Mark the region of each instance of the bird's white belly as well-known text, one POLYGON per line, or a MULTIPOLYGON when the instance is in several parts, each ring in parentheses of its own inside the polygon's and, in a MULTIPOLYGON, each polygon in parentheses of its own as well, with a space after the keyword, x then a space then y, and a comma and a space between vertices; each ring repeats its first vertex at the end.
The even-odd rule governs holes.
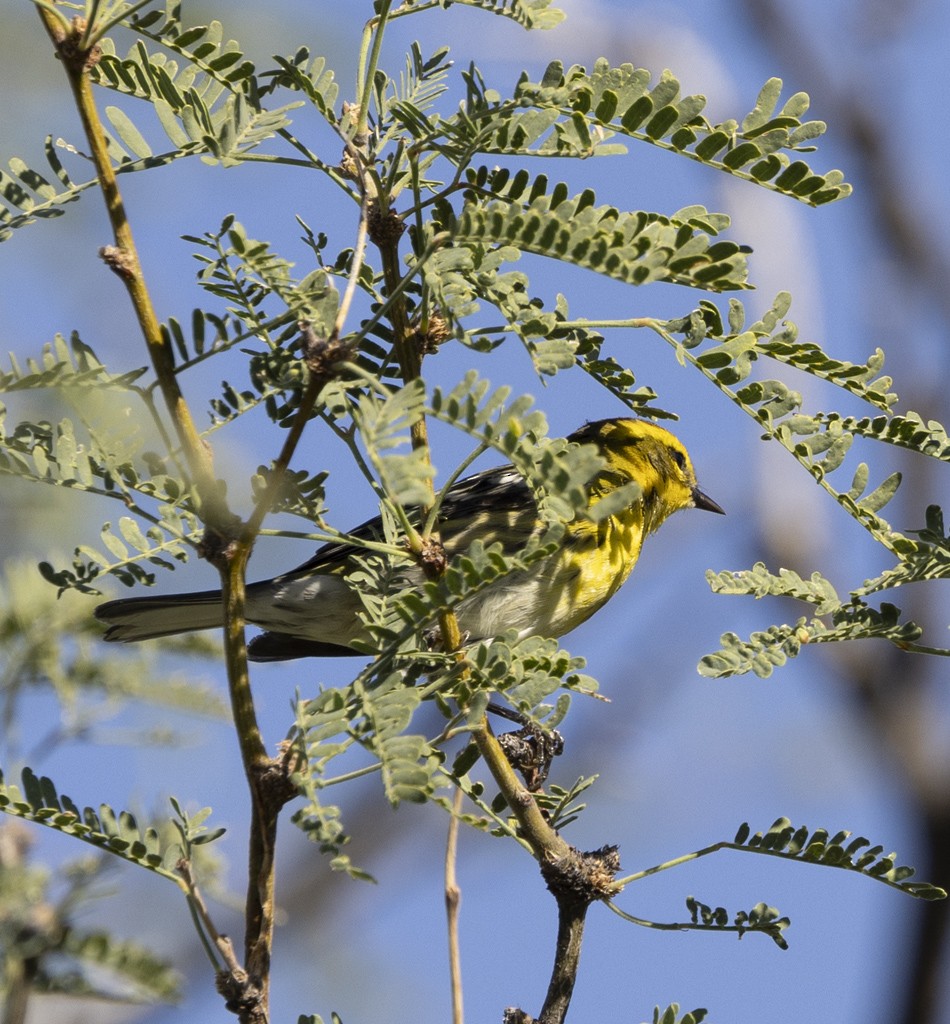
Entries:
MULTIPOLYGON (((481 591, 463 600, 456 608, 460 632, 469 642, 490 639, 514 630, 522 638, 533 635, 562 636, 575 628, 604 604, 623 581, 635 561, 640 539, 636 532, 632 544, 618 544, 609 548, 582 553, 565 548, 552 559, 545 558, 528 570, 503 576, 481 591)), ((370 640, 359 615, 364 609, 358 590, 338 574, 314 573, 298 577, 277 578, 265 586, 254 585, 248 589, 247 620, 262 628, 335 645, 349 646, 355 639, 370 640)), ((435 630, 436 621, 416 624, 424 632, 435 630)))
POLYGON ((539 565, 527 572, 514 574, 497 582, 483 592, 463 601, 458 610, 459 626, 463 635, 475 640, 492 638, 514 629, 519 639, 536 634, 560 637, 570 631, 593 612, 593 607, 579 612, 575 593, 581 572, 572 573, 548 564, 539 565))

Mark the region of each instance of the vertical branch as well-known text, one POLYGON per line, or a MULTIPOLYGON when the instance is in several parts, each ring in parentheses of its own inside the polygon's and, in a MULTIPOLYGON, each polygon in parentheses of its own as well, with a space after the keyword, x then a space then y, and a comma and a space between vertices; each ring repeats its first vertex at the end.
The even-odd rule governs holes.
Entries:
POLYGON ((268 479, 268 483, 247 522, 241 536, 231 547, 224 576, 224 598, 226 614, 225 644, 232 708, 241 746, 242 757, 252 800, 246 909, 245 959, 250 1010, 241 1018, 251 1024, 268 1020, 270 965, 274 929, 277 825, 281 809, 295 794, 287 761, 269 759, 258 728, 248 672, 245 632, 246 564, 263 521, 270 509, 323 388, 335 374, 337 365, 351 354, 349 345, 339 337, 349 309, 365 252, 366 224, 366 203, 364 199, 348 285, 329 338, 319 338, 307 323, 301 322, 301 344, 309 376, 296 413, 268 479))
POLYGON ((558 898, 558 926, 552 975, 539 1019, 539 1024, 562 1024, 566 1017, 571 1000, 579 966, 581 949, 586 916, 590 903, 563 898, 558 898))
POLYGON ((450 816, 445 862, 445 897, 447 920, 450 978, 452 1001, 452 1024, 464 1024, 464 1010, 462 990, 461 960, 459 938, 459 911, 461 900, 461 892, 458 885, 456 871, 459 822, 464 794, 460 787, 455 792, 452 815, 450 816))
POLYGON ((247 891, 245 909, 245 961, 248 983, 255 991, 254 1006, 263 1016, 251 1016, 249 1020, 266 1020, 269 982, 269 951, 272 938, 274 881, 273 874, 277 814, 281 805, 274 807, 264 784, 270 760, 258 724, 247 664, 245 630, 245 572, 253 537, 247 537, 243 543, 236 544, 222 575, 225 616, 224 644, 232 711, 252 806, 249 842, 247 891))
POLYGON ((66 73, 99 182, 115 243, 100 250, 100 255, 125 285, 171 419, 197 490, 204 520, 209 527, 222 532, 231 526, 233 518, 228 511, 222 490, 215 479, 210 451, 201 440, 177 380, 172 349, 168 340, 163 334, 143 275, 139 256, 94 99, 89 72, 100 60, 101 50, 97 43, 85 43, 88 37, 95 34, 81 17, 74 18, 67 31, 59 17, 39 6, 38 12, 66 73))
POLYGON ((1 1024, 25 1024, 31 990, 28 963, 13 952, 8 952, 4 958, 2 964, 6 990, 3 1000, 1 1024))
MULTIPOLYGON (((268 757, 257 726, 248 672, 245 633, 246 563, 263 520, 273 502, 322 389, 334 375, 336 365, 350 354, 349 346, 338 337, 352 293, 349 289, 329 339, 318 338, 308 324, 301 323, 302 345, 309 375, 302 399, 264 491, 230 557, 224 591, 226 622, 225 641, 232 706, 252 801, 246 915, 245 956, 248 980, 265 1015, 258 1017, 247 1015, 248 1024, 266 1021, 269 992, 270 963, 274 927, 277 823, 281 809, 297 793, 290 779, 291 769, 285 760, 274 761, 268 757)), ((365 203, 351 274, 351 282, 359 275, 365 235, 365 203)))

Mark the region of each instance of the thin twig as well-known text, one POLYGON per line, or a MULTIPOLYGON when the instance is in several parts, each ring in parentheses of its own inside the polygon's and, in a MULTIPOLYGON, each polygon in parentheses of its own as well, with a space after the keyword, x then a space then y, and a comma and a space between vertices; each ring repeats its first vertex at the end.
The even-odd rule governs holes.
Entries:
POLYGON ((361 202, 360 217, 347 285, 336 316, 332 333, 334 337, 339 337, 343 330, 355 293, 365 258, 365 252, 367 237, 368 201, 365 195, 361 202))
POLYGON ((231 560, 224 589, 227 611, 226 648, 236 725, 244 720, 250 733, 247 740, 242 739, 242 753, 252 798, 245 948, 247 969, 251 982, 259 986, 261 1007, 267 1012, 275 904, 275 877, 277 824, 280 810, 293 793, 286 764, 279 766, 269 761, 259 740, 247 670, 245 630, 245 570, 249 555, 264 519, 271 508, 322 389, 346 352, 339 339, 354 296, 365 255, 369 201, 364 189, 357 238, 348 283, 329 339, 318 339, 307 324, 301 324, 305 356, 310 372, 300 404, 268 479, 268 483, 248 519, 231 560))
MULTIPOLYGON (((311 365, 310 374, 301 401, 278 456, 268 477, 267 485, 257 502, 247 522, 246 532, 250 539, 256 536, 278 493, 285 475, 320 392, 327 382, 327 366, 320 369, 311 365)), ((324 344, 328 347, 336 347, 353 298, 364 259, 367 233, 368 200, 364 194, 349 280, 337 314, 331 336, 324 344)), ((305 327, 304 336, 308 333, 305 327)))
POLYGON ((366 133, 368 124, 370 100, 381 49, 385 26, 388 21, 392 0, 383 0, 378 13, 365 25, 360 51, 357 73, 357 87, 359 98, 359 110, 356 125, 356 131, 358 135, 366 133))
POLYGON ((200 924, 198 933, 216 968, 220 969, 213 957, 213 950, 219 953, 227 971, 234 974, 243 970, 236 957, 233 946, 229 938, 218 931, 209 913, 191 869, 191 862, 183 858, 177 865, 178 872, 183 880, 188 897, 189 906, 200 924))
POLYGON ((456 789, 449 823, 445 862, 445 897, 447 920, 450 978, 452 998, 452 1024, 464 1024, 464 1013, 462 989, 461 958, 459 940, 459 914, 461 899, 461 891, 458 885, 456 871, 459 822, 464 795, 462 789, 456 789))

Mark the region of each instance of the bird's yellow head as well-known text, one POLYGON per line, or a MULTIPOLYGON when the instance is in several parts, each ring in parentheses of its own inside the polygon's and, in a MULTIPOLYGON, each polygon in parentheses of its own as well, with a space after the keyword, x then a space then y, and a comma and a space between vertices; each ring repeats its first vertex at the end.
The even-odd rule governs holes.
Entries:
POLYGON ((649 421, 630 418, 616 418, 590 422, 570 436, 570 440, 595 445, 608 464, 590 484, 591 497, 603 496, 631 481, 640 485, 644 533, 654 532, 670 514, 682 509, 693 507, 723 514, 722 508, 699 489, 691 461, 683 444, 670 432, 649 421))

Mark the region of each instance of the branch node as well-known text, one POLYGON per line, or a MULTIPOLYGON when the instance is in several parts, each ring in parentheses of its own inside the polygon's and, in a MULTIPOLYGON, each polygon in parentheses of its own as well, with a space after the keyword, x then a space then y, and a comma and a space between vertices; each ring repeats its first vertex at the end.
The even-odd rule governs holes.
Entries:
POLYGON ((301 333, 299 344, 303 358, 312 376, 323 382, 330 380, 339 372, 338 365, 352 356, 352 346, 335 335, 328 338, 319 337, 314 331, 309 321, 302 320, 297 323, 301 333))
POLYGON ((519 1008, 513 1007, 508 1007, 504 1009, 503 1018, 503 1024, 537 1024, 536 1019, 519 1008))
POLYGON ((349 150, 344 150, 338 168, 339 172, 341 176, 350 180, 360 182, 360 170, 357 162, 351 154, 349 150))
POLYGON ((415 344, 421 355, 435 354, 443 343, 451 337, 451 333, 448 322, 445 317, 438 315, 431 315, 429 319, 425 330, 423 330, 421 320, 414 320, 411 325, 411 334, 408 341, 415 344))
POLYGON ((105 264, 122 279, 127 281, 135 278, 138 272, 138 268, 135 254, 121 247, 113 245, 106 245, 99 249, 98 254, 105 264))
POLYGON ((378 202, 372 201, 368 204, 367 217, 367 226, 368 234, 373 243, 379 247, 395 245, 406 229, 403 217, 392 210, 383 211, 378 202))
POLYGON ((619 847, 608 845, 597 850, 586 852, 579 851, 572 847, 565 856, 541 862, 541 872, 548 888, 560 904, 562 900, 585 906, 596 901, 613 897, 622 888, 613 880, 620 869, 619 847))
POLYGON ((514 794, 514 802, 520 807, 525 808, 534 804, 534 798, 531 793, 524 789, 519 789, 519 791, 514 794))
POLYGON ((244 1021, 266 1021, 266 1012, 262 1004, 262 995, 260 987, 252 981, 246 971, 239 967, 226 971, 219 972, 216 978, 216 989, 225 1000, 225 1008, 244 1021))
POLYGON ((255 777, 255 787, 265 806, 275 813, 300 793, 291 776, 291 765, 286 756, 252 766, 255 777))
POLYGON ((97 43, 84 47, 80 44, 87 30, 87 19, 77 15, 71 20, 69 33, 64 33, 57 23, 49 30, 56 48, 58 57, 71 72, 85 74, 98 64, 102 57, 102 47, 97 43))
POLYGON ((216 526, 206 526, 203 536, 197 547, 197 554, 222 572, 237 552, 239 543, 239 530, 240 518, 234 515, 230 529, 223 530, 216 526))
MULTIPOLYGON (((348 101, 343 101, 341 109, 342 115, 341 119, 345 130, 348 124, 354 124, 359 121, 360 108, 359 104, 348 101)), ((369 140, 368 132, 364 129, 355 132, 350 140, 351 144, 359 149, 365 148, 369 140)))
POLYGON ((419 559, 420 564, 425 574, 428 579, 437 579, 446 571, 448 560, 443 543, 432 535, 423 539, 419 559))

